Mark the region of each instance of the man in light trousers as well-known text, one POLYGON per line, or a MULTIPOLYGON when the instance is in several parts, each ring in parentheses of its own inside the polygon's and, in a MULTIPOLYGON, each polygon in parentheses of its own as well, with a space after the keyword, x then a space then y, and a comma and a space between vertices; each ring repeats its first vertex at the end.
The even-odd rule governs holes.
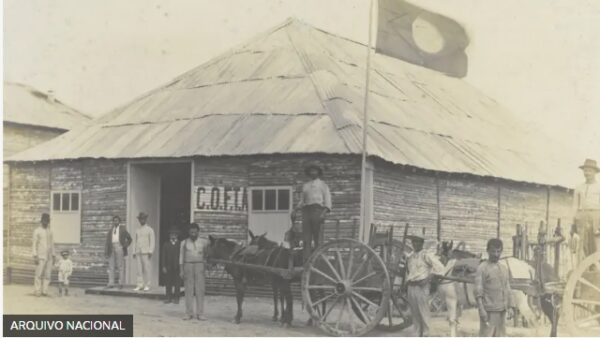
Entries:
POLYGON ((125 275, 125 258, 127 255, 127 249, 133 240, 125 227, 120 226, 120 217, 115 215, 112 220, 113 224, 112 228, 107 233, 105 248, 105 256, 108 261, 108 273, 109 279, 107 288, 112 288, 115 284, 115 269, 119 271, 119 288, 123 287, 125 275))
POLYGON ((44 212, 41 216, 41 225, 33 231, 33 243, 32 252, 34 261, 36 265, 34 280, 34 291, 36 296, 48 296, 47 292, 50 281, 52 268, 54 264, 55 260, 54 243, 52 230, 49 228, 50 220, 50 215, 44 212))
POLYGON ((134 251, 133 258, 137 258, 137 285, 134 291, 149 291, 150 287, 152 272, 151 258, 155 247, 155 237, 153 229, 147 223, 148 215, 141 211, 137 217, 140 224, 140 226, 136 231, 134 243, 134 251))
POLYGON ((209 240, 198 237, 199 227, 197 223, 191 223, 189 230, 189 238, 185 239, 181 244, 180 257, 179 261, 180 265, 180 272, 181 276, 184 281, 186 310, 186 316, 182 319, 187 320, 196 319, 202 321, 206 320, 204 313, 205 273, 205 262, 209 240), (196 313, 194 310, 194 302, 196 306, 196 313))
POLYGON ((413 326, 416 336, 427 337, 429 333, 430 312, 428 302, 431 277, 435 274, 441 274, 444 270, 444 266, 432 255, 423 250, 424 242, 424 238, 419 236, 408 236, 411 240, 414 252, 409 255, 407 259, 407 275, 406 279, 407 291, 407 298, 413 318, 413 326))

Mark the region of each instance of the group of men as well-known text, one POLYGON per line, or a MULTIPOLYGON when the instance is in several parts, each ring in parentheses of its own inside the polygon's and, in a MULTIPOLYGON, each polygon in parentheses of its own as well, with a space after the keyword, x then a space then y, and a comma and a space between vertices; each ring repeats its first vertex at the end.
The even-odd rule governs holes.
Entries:
MULTIPOLYGON (((179 303, 180 278, 184 280, 186 303, 186 320, 193 319, 204 320, 203 310, 204 290, 204 275, 208 241, 198 236, 199 225, 193 222, 189 227, 188 238, 180 242, 178 229, 171 230, 161 252, 162 272, 165 276, 167 298, 165 302, 179 303)), ((479 264, 475 278, 475 289, 480 320, 480 336, 505 336, 505 315, 513 310, 508 273, 503 265, 497 264, 504 246, 500 239, 494 238, 487 242, 488 259, 479 264)), ((109 288, 115 287, 115 270, 119 271, 118 287, 123 288, 125 272, 125 258, 128 253, 128 247, 133 243, 133 255, 137 263, 138 282, 135 291, 149 291, 152 272, 151 258, 155 250, 155 237, 153 229, 147 223, 148 215, 142 211, 137 217, 140 224, 133 239, 122 224, 119 216, 113 216, 112 227, 106 238, 106 256, 109 268, 109 288)), ((584 258, 594 253, 600 245, 600 185, 595 178, 600 169, 594 160, 587 159, 581 168, 587 181, 575 189, 574 200, 574 223, 571 233, 571 243, 576 242, 584 258)), ((436 274, 444 274, 444 266, 433 256, 423 250, 424 238, 417 236, 410 236, 414 251, 406 259, 407 273, 406 280, 408 300, 413 316, 413 325, 417 336, 428 336, 429 311, 428 300, 430 278, 436 274)), ((332 207, 331 194, 326 183, 321 180, 323 169, 317 165, 309 165, 304 170, 309 179, 303 186, 300 200, 293 212, 293 218, 298 212, 302 212, 303 256, 306 261, 320 241, 321 226, 332 207)), ((41 226, 33 232, 33 254, 36 265, 34 284, 36 295, 46 295, 54 261, 54 247, 49 214, 42 214, 41 226)), ((62 285, 66 288, 73 264, 64 263, 65 271, 59 273, 62 285)), ((68 250, 63 255, 63 260, 68 259, 68 250)))
MULTIPOLYGON (((204 315, 205 268, 208 240, 199 237, 200 226, 196 223, 191 223, 188 228, 188 237, 181 241, 179 229, 174 227, 169 230, 169 240, 163 243, 160 259, 161 271, 164 275, 166 294, 165 303, 179 304, 181 279, 186 290, 185 294, 186 314, 184 320, 196 319, 202 321, 207 319, 204 315)), ((129 246, 133 243, 133 256, 137 264, 137 284, 134 290, 145 292, 151 290, 152 266, 151 258, 155 250, 155 236, 153 228, 147 224, 148 214, 140 212, 137 218, 140 225, 135 233, 135 237, 133 240, 125 227, 121 226, 121 219, 117 216, 113 216, 113 228, 107 233, 105 253, 109 263, 109 280, 107 288, 115 288, 115 269, 119 271, 119 278, 118 287, 122 289, 125 276, 125 260, 129 246)))

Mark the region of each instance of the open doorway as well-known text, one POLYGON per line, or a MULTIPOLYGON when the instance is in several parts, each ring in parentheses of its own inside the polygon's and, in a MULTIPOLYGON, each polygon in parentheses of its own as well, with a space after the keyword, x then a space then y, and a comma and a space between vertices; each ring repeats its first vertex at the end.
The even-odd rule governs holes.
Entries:
MULTIPOLYGON (((155 235, 155 250, 151 258, 153 271, 151 283, 153 287, 164 285, 161 272, 160 259, 162 244, 170 239, 168 234, 170 227, 177 227, 182 235, 186 233, 190 219, 191 197, 191 177, 192 171, 190 162, 180 162, 154 163, 131 163, 129 171, 129 195, 128 200, 129 204, 128 229, 133 237, 139 226, 136 216, 142 211, 149 215, 147 224, 153 228, 155 235)), ((137 266, 131 255, 129 255, 127 266, 127 283, 136 284, 137 266)))

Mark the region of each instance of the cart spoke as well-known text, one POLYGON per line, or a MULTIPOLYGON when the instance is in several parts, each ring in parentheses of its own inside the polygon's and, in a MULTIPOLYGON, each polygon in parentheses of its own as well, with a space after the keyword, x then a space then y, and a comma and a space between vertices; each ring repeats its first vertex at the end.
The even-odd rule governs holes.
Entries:
POLYGON ((353 261, 354 253, 354 246, 353 242, 350 242, 349 246, 350 248, 350 254, 348 266, 346 273, 348 277, 352 276, 351 272, 352 270, 353 261))
POLYGON ((580 325, 584 323, 588 322, 592 320, 600 318, 600 313, 593 315, 580 320, 576 321, 575 325, 580 325))
POLYGON ((324 260, 330 269, 334 274, 338 281, 342 279, 329 260, 322 254, 320 256, 322 260, 324 260))
MULTIPOLYGON (((368 321, 370 322, 372 320, 364 311, 358 302, 359 301, 354 300, 354 297, 352 296, 351 295, 350 299, 352 303, 358 309, 361 314, 363 318, 363 321, 368 321)), ((366 322, 365 323, 366 325, 366 322)))
POLYGON ((354 280, 359 274, 363 269, 363 268, 372 258, 373 257, 367 254, 367 258, 361 262, 358 268, 354 273, 351 279, 352 280, 354 280))
POLYGON ((377 308, 378 306, 378 305, 374 303, 358 293, 357 293, 353 291, 352 294, 364 302, 372 306, 377 308))
POLYGON ((358 281, 351 283, 354 285, 358 284, 363 281, 376 275, 378 274, 374 271, 369 274, 360 278, 358 281))
POLYGON ((578 279, 578 283, 579 282, 587 286, 592 288, 599 293, 600 293, 600 288, 589 281, 582 276, 578 279))
POLYGON ((346 302, 349 313, 349 320, 351 329, 351 333, 353 333, 356 331, 356 327, 353 318, 354 311, 353 313, 352 308, 350 301, 350 297, 348 297, 347 299, 346 297, 346 302))
POLYGON ((326 322, 327 317, 332 311, 336 306, 338 303, 340 299, 339 297, 337 298, 336 298, 334 302, 331 306, 326 312, 321 319, 322 322, 326 322))
POLYGON ((587 300, 583 299, 573 299, 572 302, 574 304, 585 304, 596 305, 600 305, 600 301, 587 300))
POLYGON ((338 295, 334 293, 333 293, 329 295, 324 297, 317 301, 312 304, 313 307, 315 307, 321 303, 332 297, 338 295))
POLYGON ((346 279, 346 274, 344 265, 341 254, 339 248, 336 250, 336 254, 338 261, 340 269, 341 277, 344 279, 346 279))
POLYGON ((320 270, 313 266, 313 267, 310 268, 310 270, 315 272, 327 279, 334 283, 334 284, 338 284, 336 283, 338 282, 331 277, 320 270))
POLYGON ((306 288, 313 290, 311 289, 326 290, 335 290, 335 286, 329 285, 310 285, 306 288))
POLYGON ((382 288, 372 287, 352 287, 353 290, 363 291, 367 291, 383 293, 383 289, 382 288))

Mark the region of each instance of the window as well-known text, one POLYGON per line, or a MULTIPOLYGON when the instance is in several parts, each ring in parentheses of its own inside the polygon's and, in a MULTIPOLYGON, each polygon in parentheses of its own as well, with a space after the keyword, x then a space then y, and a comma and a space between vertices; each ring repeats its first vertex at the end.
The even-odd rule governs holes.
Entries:
POLYGON ((80 243, 81 216, 80 209, 81 206, 80 191, 53 191, 51 194, 51 228, 53 229, 54 237, 56 243, 80 243))
POLYGON ((287 212, 291 210, 291 205, 290 201, 291 197, 291 188, 268 188, 252 188, 251 199, 252 211, 263 212, 287 212))
POLYGON ((53 192, 52 204, 52 210, 55 212, 77 212, 79 209, 79 192, 53 192))

